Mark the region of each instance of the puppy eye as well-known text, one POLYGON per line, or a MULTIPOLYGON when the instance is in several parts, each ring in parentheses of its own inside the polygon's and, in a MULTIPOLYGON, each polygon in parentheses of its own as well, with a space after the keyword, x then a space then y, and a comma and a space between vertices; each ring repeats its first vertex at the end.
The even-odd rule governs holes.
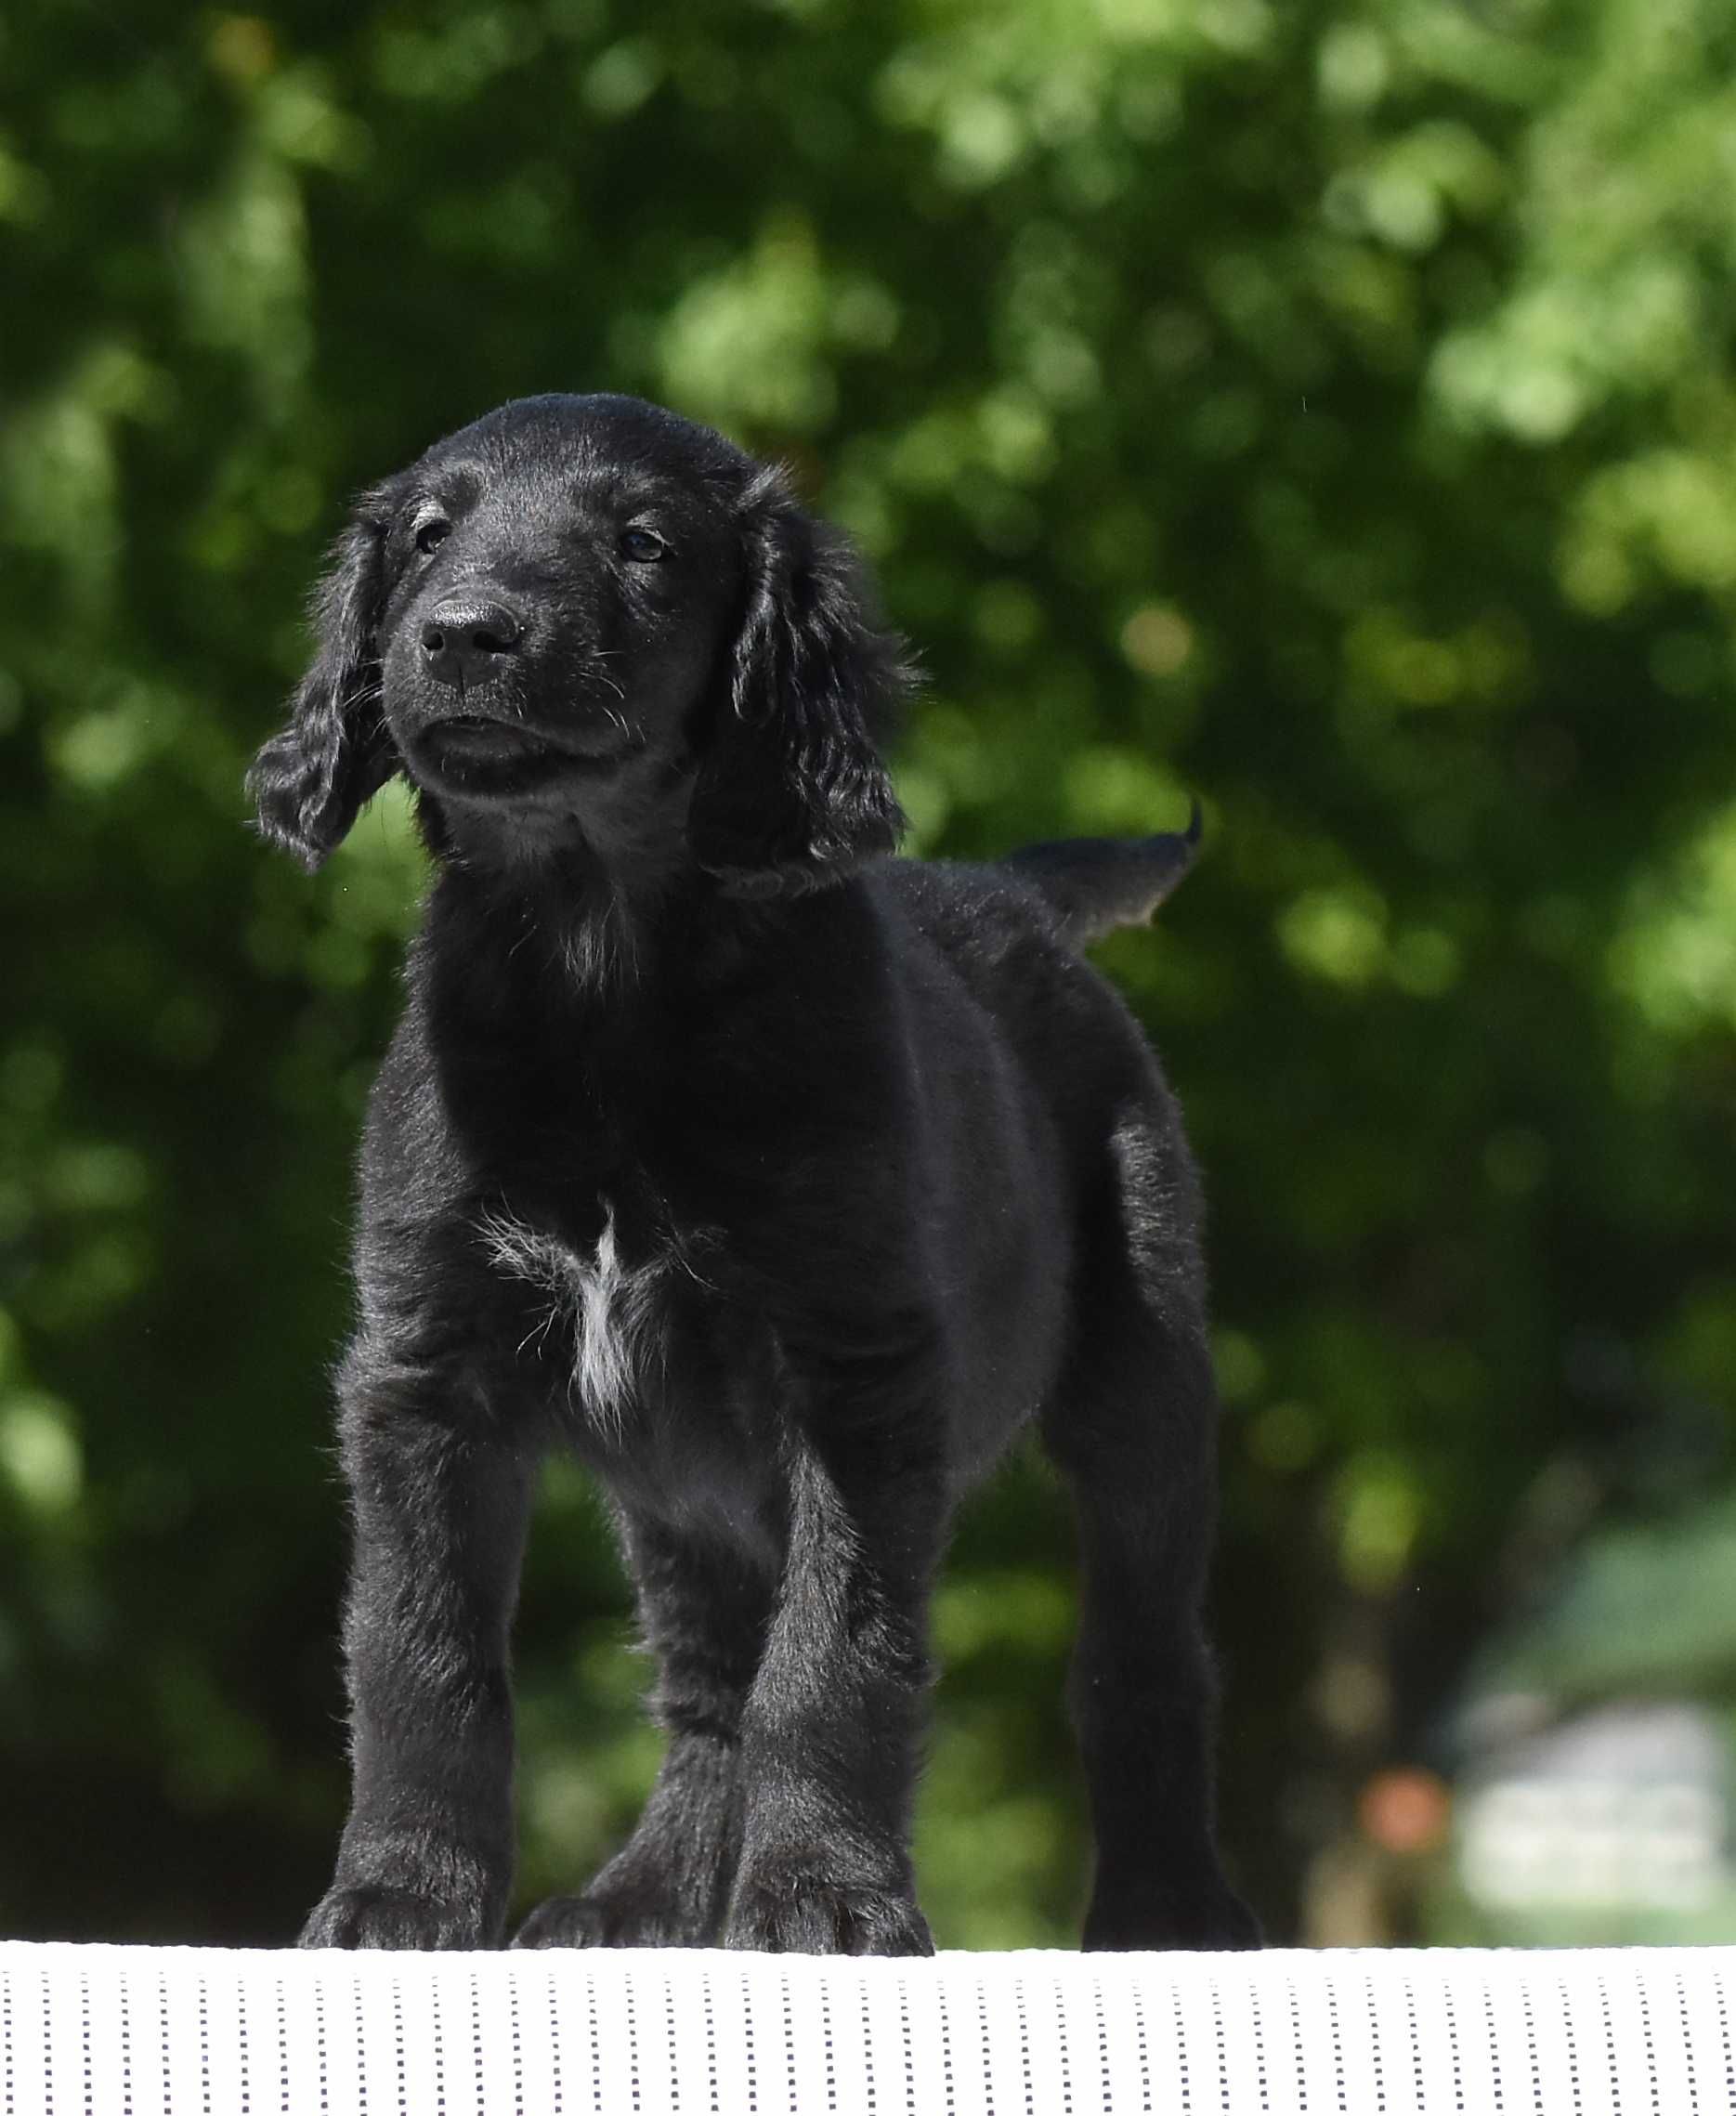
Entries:
POLYGON ((669 547, 662 539, 652 532, 639 529, 631 529, 622 533, 620 545, 622 554, 631 560, 643 563, 658 561, 668 555, 669 547))
POLYGON ((414 540, 417 549, 424 555, 431 554, 450 535, 450 523, 437 517, 424 522, 416 530, 414 540))

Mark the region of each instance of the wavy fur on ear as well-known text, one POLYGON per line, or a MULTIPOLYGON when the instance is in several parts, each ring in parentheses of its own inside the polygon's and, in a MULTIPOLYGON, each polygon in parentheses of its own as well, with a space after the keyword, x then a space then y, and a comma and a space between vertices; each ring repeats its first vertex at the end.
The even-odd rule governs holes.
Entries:
POLYGON ((743 620, 733 650, 727 702, 717 717, 694 791, 687 831, 694 856, 735 895, 760 895, 798 892, 841 879, 865 858, 892 849, 905 822, 878 746, 913 678, 899 638, 877 628, 862 565, 845 537, 808 516, 793 500, 780 473, 767 469, 753 480, 741 501, 747 581, 743 620))
POLYGON ((383 590, 383 523, 365 499, 333 548, 328 570, 315 596, 313 616, 318 646, 315 660, 293 697, 289 725, 263 746, 246 777, 263 835, 299 859, 311 872, 344 838, 362 806, 399 764, 381 711, 381 674, 374 634, 383 590))

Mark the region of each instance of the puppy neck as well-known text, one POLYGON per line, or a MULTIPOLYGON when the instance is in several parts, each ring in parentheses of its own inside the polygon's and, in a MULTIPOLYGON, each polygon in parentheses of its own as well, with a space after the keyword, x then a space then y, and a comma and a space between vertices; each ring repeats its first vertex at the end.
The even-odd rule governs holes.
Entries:
POLYGON ((496 963, 515 986, 529 978, 548 989, 580 998, 616 999, 646 985, 667 952, 665 934, 685 902, 703 882, 686 849, 683 825, 688 789, 685 784, 638 804, 630 825, 618 813, 598 818, 569 810, 461 808, 422 796, 422 832, 441 870, 433 934, 449 934, 473 964, 496 963))

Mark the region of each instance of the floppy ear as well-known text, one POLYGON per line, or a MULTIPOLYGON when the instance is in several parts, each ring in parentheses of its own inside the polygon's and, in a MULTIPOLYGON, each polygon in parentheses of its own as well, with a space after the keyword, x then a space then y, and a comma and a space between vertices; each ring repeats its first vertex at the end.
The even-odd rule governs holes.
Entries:
POLYGON ((801 511, 777 471, 756 477, 741 502, 746 581, 744 614, 728 669, 728 695, 712 728, 691 800, 687 836, 696 859, 736 895, 794 893, 841 879, 867 856, 893 849, 904 821, 878 746, 912 679, 898 639, 877 628, 859 561, 845 538, 801 511))
POLYGON ((246 777, 263 835, 315 870, 345 836, 363 804, 389 777, 399 763, 384 720, 375 629, 382 600, 385 517, 364 500, 333 549, 328 570, 314 599, 317 656, 292 699, 290 724, 263 746, 246 777))

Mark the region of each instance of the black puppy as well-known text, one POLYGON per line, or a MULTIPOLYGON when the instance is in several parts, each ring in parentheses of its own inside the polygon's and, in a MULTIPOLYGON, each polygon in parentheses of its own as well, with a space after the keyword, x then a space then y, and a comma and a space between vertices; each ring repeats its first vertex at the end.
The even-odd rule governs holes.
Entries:
POLYGON ((907 674, 844 542, 797 509, 780 478, 713 434, 631 398, 551 396, 507 404, 360 500, 322 595, 319 657, 250 777, 265 834, 316 867, 390 774, 408 776, 437 871, 410 965, 408 1006, 373 1091, 361 1166, 357 1332, 340 1371, 342 1438, 357 1536, 346 1625, 355 1795, 333 1887, 304 1929, 307 1945, 475 1948, 500 1936, 513 1870, 508 1638, 532 1483, 546 1446, 575 1446, 606 1484, 659 1678, 668 1753, 638 1831, 582 1895, 544 1902, 518 1933, 519 1945, 702 1944, 820 1953, 927 1953, 907 1841, 928 1663, 924 1613, 954 1503, 1030 1420, 1077 1494, 1086 1581, 1074 1688, 1099 1851, 1088 1947, 1249 1945, 1257 1935, 1213 1852, 1209 1755, 1212 1682, 1199 1614, 1213 1512, 1214 1415, 1194 1175, 1175 1106, 1129 1012, 1076 951, 1082 938, 1148 913, 1186 864, 1191 838, 1038 848, 998 868, 889 860, 901 818, 878 746, 907 674))

